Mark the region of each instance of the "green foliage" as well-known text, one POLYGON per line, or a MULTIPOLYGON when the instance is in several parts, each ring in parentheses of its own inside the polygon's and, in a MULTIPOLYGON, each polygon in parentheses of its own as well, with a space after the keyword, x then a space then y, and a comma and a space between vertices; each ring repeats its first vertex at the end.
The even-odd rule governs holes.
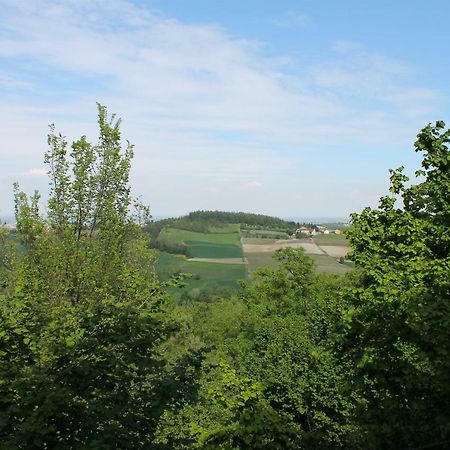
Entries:
POLYGON ((16 296, 15 303, 3 317, 2 328, 4 333, 2 345, 1 426, 2 448, 37 448, 71 446, 82 448, 141 448, 145 442, 150 443, 152 429, 161 411, 162 405, 156 394, 155 380, 160 376, 161 366, 153 349, 161 334, 160 318, 135 304, 109 299, 91 309, 65 305, 52 308, 46 315, 43 311, 37 318, 33 301, 22 300, 20 310, 16 296))
POLYGON ((156 239, 155 241, 151 241, 151 247, 159 250, 162 252, 169 253, 177 255, 182 255, 189 256, 189 248, 187 244, 183 242, 180 243, 162 239, 156 239))
POLYGON ((378 210, 367 208, 360 214, 352 215, 353 228, 347 232, 353 249, 351 259, 358 265, 361 276, 359 284, 346 292, 352 307, 345 313, 342 334, 345 356, 353 361, 358 370, 358 389, 366 394, 369 402, 368 407, 361 419, 370 436, 373 448, 393 448, 424 445, 450 438, 450 419, 448 406, 450 402, 450 356, 448 343, 450 339, 450 154, 449 150, 450 130, 444 131, 444 122, 437 122, 435 126, 429 125, 420 132, 415 146, 417 151, 423 153, 422 169, 415 173, 420 177, 417 184, 407 185, 408 178, 403 174, 403 167, 391 172, 391 195, 381 198, 378 210))
POLYGON ((148 448, 157 419, 165 406, 161 396, 162 362, 156 348, 169 330, 160 310, 164 295, 161 284, 154 277, 151 269, 154 258, 153 252, 147 248, 147 239, 129 215, 131 201, 128 179, 132 150, 130 144, 122 152, 119 125, 114 116, 108 120, 105 107, 99 106, 100 137, 97 145, 91 145, 84 136, 69 147, 65 139, 51 128, 48 141, 51 148, 44 158, 49 168, 51 190, 46 219, 39 214, 39 194, 35 193, 30 199, 15 185, 17 235, 25 251, 19 252, 9 248, 2 265, 7 267, 4 294, 0 296, 0 438, 4 449, 61 448, 148 448))
POLYGON ((169 409, 163 416, 158 435, 170 448, 276 449, 397 448, 444 448, 449 442, 449 320, 450 180, 449 131, 443 131, 443 123, 427 127, 419 134, 416 149, 425 153, 418 184, 409 186, 401 170, 391 172, 391 196, 382 197, 378 210, 367 209, 352 216, 353 228, 348 233, 357 270, 343 277, 315 274, 313 263, 300 251, 285 249, 278 252, 279 265, 276 270, 265 269, 256 274, 254 284, 247 286, 240 299, 193 307, 190 329, 198 344, 208 350, 202 368, 197 398, 176 409, 169 409))
POLYGON ((93 301, 97 295, 101 298, 105 290, 115 290, 114 294, 119 296, 121 287, 117 280, 117 274, 122 273, 123 266, 130 257, 130 243, 138 238, 139 231, 127 214, 131 201, 128 180, 132 150, 131 144, 121 154, 119 121, 108 121, 105 108, 99 105, 99 124, 100 132, 99 143, 95 146, 88 143, 85 137, 73 143, 69 154, 67 141, 60 135, 55 135, 53 125, 48 140, 50 151, 44 156, 49 168, 51 193, 48 205, 48 218, 45 220, 39 216, 38 206, 39 194, 35 193, 30 199, 15 186, 16 217, 18 234, 28 250, 28 262, 40 284, 47 283, 42 288, 54 301, 59 302, 64 299, 73 305, 85 297, 93 301))
POLYGON ((313 264, 300 250, 284 249, 276 253, 281 265, 276 271, 264 270, 259 272, 255 284, 247 287, 242 299, 195 306, 192 330, 210 351, 204 362, 197 400, 164 414, 160 437, 172 448, 219 448, 230 449, 249 448, 262 449, 339 448, 354 442, 355 428, 352 418, 357 402, 347 381, 347 369, 339 365, 330 349, 326 345, 339 313, 339 300, 335 298, 335 292, 344 281, 340 278, 315 275, 313 264))

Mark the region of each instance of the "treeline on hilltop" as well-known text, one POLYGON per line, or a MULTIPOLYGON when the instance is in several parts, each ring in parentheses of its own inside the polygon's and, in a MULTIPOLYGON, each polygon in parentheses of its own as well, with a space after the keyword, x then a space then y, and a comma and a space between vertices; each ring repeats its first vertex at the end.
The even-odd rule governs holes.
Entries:
MULTIPOLYGON (((353 215, 348 235, 356 268, 343 276, 315 273, 313 261, 300 250, 289 248, 278 250, 279 268, 260 270, 238 295, 225 298, 184 297, 178 302, 167 293, 181 282, 182 274, 164 283, 155 275, 155 251, 148 248, 148 233, 134 221, 128 176, 133 147, 121 148, 119 121, 108 117, 105 107, 99 106, 99 142, 93 145, 84 136, 70 145, 52 128, 49 137, 50 149, 45 158, 50 170, 51 188, 46 217, 39 212, 40 194, 29 197, 15 185, 17 234, 10 240, 8 230, 0 228, 0 447, 6 450, 56 448, 86 449, 231 450, 441 449, 450 446, 450 236, 447 230, 450 222, 450 133, 440 121, 421 130, 414 148, 424 156, 415 184, 409 183, 401 168, 391 172, 390 193, 382 197, 378 206, 353 215)), ((145 215, 146 207, 135 205, 145 215)))
POLYGON ((238 224, 250 226, 278 229, 288 229, 296 226, 295 222, 285 220, 275 217, 259 214, 240 212, 210 211, 196 211, 188 214, 186 217, 192 221, 203 221, 207 222, 209 221, 222 224, 224 223, 229 224, 238 224))
POLYGON ((288 221, 275 217, 252 213, 217 211, 196 211, 188 214, 188 215, 176 218, 169 218, 151 222, 147 224, 147 229, 152 237, 157 237, 162 229, 167 226, 192 231, 204 233, 211 232, 211 228, 223 226, 225 224, 239 224, 243 226, 258 229, 291 230, 295 230, 297 224, 292 221, 288 221))

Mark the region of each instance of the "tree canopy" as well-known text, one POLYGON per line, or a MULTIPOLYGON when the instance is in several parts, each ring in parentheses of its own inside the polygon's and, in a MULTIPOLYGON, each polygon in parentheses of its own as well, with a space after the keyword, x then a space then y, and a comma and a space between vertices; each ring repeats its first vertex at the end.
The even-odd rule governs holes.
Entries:
MULTIPOLYGON (((343 276, 316 273, 313 261, 300 249, 280 249, 276 254, 278 269, 262 269, 233 297, 181 304, 168 297, 165 283, 159 282, 153 270, 156 253, 150 248, 145 225, 150 211, 131 198, 128 178, 134 148, 121 145, 120 122, 99 105, 99 143, 91 144, 84 136, 71 144, 51 126, 45 160, 49 168, 50 192, 46 217, 40 213, 38 192, 29 197, 15 185, 17 233, 0 230, 0 443, 4 449, 78 448, 189 449, 355 449, 446 448, 450 443, 450 199, 450 132, 442 121, 421 130, 414 148, 424 156, 414 182, 404 175, 404 168, 391 171, 390 193, 382 197, 378 207, 353 214, 349 237, 355 269, 343 276)), ((192 214, 184 223, 214 220, 267 224, 265 216, 201 211, 192 214)))
POLYGON ((106 108, 99 106, 99 142, 93 146, 84 136, 69 146, 65 138, 51 127, 48 141, 50 149, 45 157, 49 172, 51 190, 46 218, 39 213, 39 193, 29 197, 15 185, 17 235, 25 251, 10 256, 10 263, 6 268, 6 286, 1 294, 0 339, 0 438, 3 448, 139 448, 149 442, 162 400, 156 394, 161 365, 156 354, 156 346, 166 331, 160 308, 165 294, 150 270, 154 255, 147 247, 146 239, 130 214, 131 199, 128 178, 132 153, 131 144, 122 151, 119 120, 108 118, 106 108))
POLYGON ((404 167, 391 171, 390 195, 382 196, 378 210, 367 208, 360 214, 352 214, 353 227, 348 233, 353 250, 351 257, 359 267, 360 283, 346 293, 352 305, 345 313, 343 331, 345 354, 354 362, 358 370, 361 390, 368 394, 367 425, 379 449, 397 441, 398 446, 418 445, 438 441, 449 436, 450 426, 449 408, 450 398, 450 270, 450 130, 445 130, 445 124, 439 120, 434 126, 430 124, 421 131, 415 144, 416 151, 423 154, 422 168, 415 173, 419 183, 408 184, 409 179, 403 173, 404 167), (389 417, 389 421, 384 421, 381 434, 379 425, 384 417, 389 417))

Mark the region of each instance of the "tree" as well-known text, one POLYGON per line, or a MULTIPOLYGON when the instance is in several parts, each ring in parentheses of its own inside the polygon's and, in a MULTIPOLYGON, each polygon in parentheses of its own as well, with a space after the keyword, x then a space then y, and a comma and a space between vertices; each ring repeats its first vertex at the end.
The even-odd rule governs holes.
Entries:
POLYGON ((391 194, 381 198, 378 210, 367 208, 360 214, 352 214, 353 227, 348 234, 353 251, 350 257, 358 266, 361 282, 346 293, 352 307, 345 311, 341 343, 345 356, 356 365, 359 389, 368 400, 367 409, 359 416, 373 448, 394 448, 429 445, 450 439, 450 349, 450 232, 450 130, 445 130, 444 122, 437 122, 434 126, 430 124, 421 131, 415 144, 416 151, 423 153, 422 169, 416 172, 417 184, 409 185, 402 167, 391 172, 391 194))
POLYGON ((353 395, 351 386, 348 382, 350 366, 340 364, 332 349, 333 331, 340 312, 340 300, 335 292, 347 283, 346 278, 315 274, 313 262, 300 250, 285 248, 276 254, 281 266, 276 270, 263 269, 257 274, 255 283, 248 286, 240 298, 206 305, 194 305, 194 332, 209 350, 204 362, 198 395, 192 402, 165 412, 159 438, 173 449, 189 448, 214 449, 311 449, 359 448, 364 442, 358 439, 355 412, 359 400, 353 395))
MULTIPOLYGON (((105 107, 98 105, 99 141, 94 146, 83 136, 69 147, 64 137, 51 126, 48 142, 50 149, 45 158, 49 171, 51 189, 47 217, 40 215, 38 192, 29 198, 15 185, 15 203, 18 236, 25 250, 10 260, 15 263, 7 275, 1 303, 0 331, 0 438, 3 448, 148 448, 158 418, 164 408, 160 393, 162 384, 162 361, 156 348, 169 329, 160 312, 165 293, 152 272, 154 255, 130 213, 132 202, 128 180, 133 151, 129 142, 122 151, 119 119, 109 118, 105 107)), ((141 214, 148 215, 148 209, 137 206, 141 214)))

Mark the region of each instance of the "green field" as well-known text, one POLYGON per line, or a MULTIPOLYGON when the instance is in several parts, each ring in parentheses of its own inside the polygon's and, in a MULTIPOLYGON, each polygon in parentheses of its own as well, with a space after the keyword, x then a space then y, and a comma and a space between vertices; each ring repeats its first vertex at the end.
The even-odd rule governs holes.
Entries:
POLYGON ((250 276, 258 269, 264 267, 268 267, 274 269, 278 266, 279 262, 273 258, 273 253, 267 252, 263 252, 261 253, 247 253, 246 257, 248 261, 248 271, 250 276))
POLYGON ((277 239, 286 239, 289 237, 287 233, 282 231, 272 230, 261 230, 243 229, 242 232, 243 235, 249 238, 256 237, 260 238, 277 239))
POLYGON ((318 245, 324 245, 345 246, 349 246, 349 242, 345 236, 346 235, 326 234, 318 234, 313 237, 313 241, 318 245))
POLYGON ((259 245, 259 244, 263 245, 267 245, 274 244, 277 240, 278 239, 261 238, 247 237, 243 237, 242 240, 243 244, 254 244, 259 245))
POLYGON ((307 255, 315 261, 316 267, 317 272, 323 272, 340 274, 344 274, 349 270, 349 266, 342 264, 338 263, 335 259, 327 255, 307 255))
POLYGON ((201 291, 216 292, 225 289, 239 290, 240 288, 238 281, 246 278, 246 266, 242 264, 225 264, 189 261, 185 257, 166 253, 160 251, 155 266, 158 274, 162 280, 168 280, 170 276, 176 273, 188 273, 193 274, 193 277, 186 279, 186 286, 182 288, 171 288, 170 292, 177 297, 181 296, 185 292, 189 293, 194 289, 201 291))
MULTIPOLYGON (((316 263, 316 271, 320 273, 323 272, 329 273, 344 274, 349 270, 349 266, 339 263, 333 258, 327 255, 311 255, 307 255, 316 263)), ((274 269, 278 266, 279 262, 273 258, 273 253, 266 252, 262 253, 249 253, 246 255, 248 262, 248 269, 250 277, 258 268, 267 267, 274 269)))
MULTIPOLYGON (((231 264, 197 261, 190 261, 184 256, 160 252, 156 265, 157 274, 164 280, 169 279, 171 275, 179 273, 189 273, 193 276, 185 280, 186 286, 179 288, 171 288, 170 291, 174 296, 180 298, 184 293, 193 298, 206 293, 219 293, 239 289, 238 280, 245 279, 250 276, 258 269, 263 267, 276 268, 279 263, 274 259, 272 252, 249 253, 245 255, 248 261, 248 265, 240 264, 231 264)), ((239 225, 232 225, 210 228, 208 233, 195 232, 171 227, 164 227, 157 240, 172 244, 185 244, 188 248, 189 257, 196 258, 222 259, 229 258, 239 258, 244 257, 240 238, 239 225)), ((318 272, 326 272, 344 274, 349 268, 327 255, 308 255, 315 261, 318 272)), ((345 236, 332 234, 328 235, 317 235, 314 239, 318 245, 329 245, 346 246, 348 243, 345 236)), ((245 243, 268 245, 274 243, 276 239, 269 239, 270 233, 263 230, 257 230, 268 238, 243 237, 245 243)))
POLYGON ((173 228, 164 228, 159 235, 158 240, 173 243, 183 243, 188 246, 189 256, 195 258, 238 258, 243 256, 238 225, 231 225, 221 228, 214 228, 211 233, 201 233, 173 228))

